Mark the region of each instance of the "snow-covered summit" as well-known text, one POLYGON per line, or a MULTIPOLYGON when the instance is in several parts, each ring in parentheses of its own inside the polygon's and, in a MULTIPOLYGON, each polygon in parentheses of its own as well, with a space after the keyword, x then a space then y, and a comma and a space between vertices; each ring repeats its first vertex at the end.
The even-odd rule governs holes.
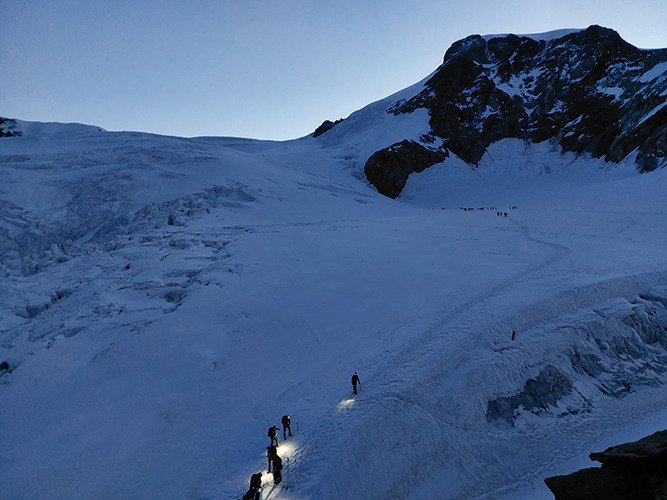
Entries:
POLYGON ((510 33, 496 34, 490 34, 484 35, 481 37, 487 41, 496 38, 505 38, 511 35, 517 36, 521 38, 528 38, 539 41, 550 41, 558 39, 570 34, 582 31, 584 29, 574 29, 562 29, 547 31, 547 32, 528 34, 514 34, 510 33))
POLYGON ((102 132, 105 130, 97 126, 75 123, 40 122, 20 120, 18 119, 0 118, 0 126, 17 135, 30 136, 62 134, 75 134, 97 132, 102 132))

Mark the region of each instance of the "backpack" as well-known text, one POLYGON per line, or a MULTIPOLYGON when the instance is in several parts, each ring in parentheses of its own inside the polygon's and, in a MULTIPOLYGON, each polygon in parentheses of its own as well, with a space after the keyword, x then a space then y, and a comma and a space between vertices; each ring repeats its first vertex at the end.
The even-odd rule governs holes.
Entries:
POLYGON ((274 459, 273 457, 273 461, 274 471, 280 472, 282 469, 282 460, 277 454, 274 459))
POLYGON ((284 415, 282 418, 282 424, 285 426, 289 426, 290 424, 290 418, 288 415, 284 415))
POLYGON ((257 488, 257 489, 261 488, 262 480, 262 473, 259 472, 254 474, 251 477, 250 484, 251 488, 257 488))

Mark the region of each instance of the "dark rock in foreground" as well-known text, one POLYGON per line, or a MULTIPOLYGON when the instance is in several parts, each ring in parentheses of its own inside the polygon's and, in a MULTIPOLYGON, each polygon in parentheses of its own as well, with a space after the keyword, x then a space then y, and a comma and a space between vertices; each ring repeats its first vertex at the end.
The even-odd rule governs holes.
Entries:
POLYGON ((603 463, 601 468, 584 469, 566 476, 557 476, 545 479, 545 483, 554 494, 557 500, 595 500, 599 499, 616 500, 642 500, 667 499, 667 429, 637 441, 609 448, 603 452, 590 454, 590 459, 603 463))

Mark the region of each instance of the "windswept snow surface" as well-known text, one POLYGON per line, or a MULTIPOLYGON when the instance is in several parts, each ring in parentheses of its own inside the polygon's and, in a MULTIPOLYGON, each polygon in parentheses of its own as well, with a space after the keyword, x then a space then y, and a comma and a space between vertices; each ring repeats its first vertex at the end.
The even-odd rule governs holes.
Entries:
POLYGON ((241 498, 252 473, 266 469, 267 428, 290 413, 294 435, 279 450, 284 462, 282 486, 265 485, 264 499, 429 498, 551 498, 542 479, 590 465, 587 454, 667 427, 664 328, 667 324, 667 235, 666 170, 638 175, 631 164, 612 166, 582 157, 562 156, 545 144, 528 147, 514 140, 495 144, 477 171, 453 158, 412 177, 398 201, 382 197, 361 178, 367 140, 342 126, 367 130, 360 115, 319 138, 280 143, 224 138, 186 139, 80 128, 0 140, 0 359, 11 367, 0 375, 0 481, 3 498, 211 498, 241 498), (551 388, 538 409, 519 399, 528 381, 546 379, 551 388), (360 394, 353 398, 349 377, 357 370, 362 382, 360 394))

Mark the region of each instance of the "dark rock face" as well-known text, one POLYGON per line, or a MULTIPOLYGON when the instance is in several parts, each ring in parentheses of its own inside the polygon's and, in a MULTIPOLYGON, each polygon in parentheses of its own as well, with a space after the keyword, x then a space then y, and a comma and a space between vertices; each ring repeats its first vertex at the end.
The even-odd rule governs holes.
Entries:
POLYGON ((334 122, 333 122, 329 120, 325 120, 313 133, 313 137, 317 137, 332 129, 335 126, 343 121, 342 117, 334 122))
POLYGON ((443 147, 473 166, 479 162, 489 145, 501 139, 514 138, 532 142, 552 141, 566 151, 590 154, 594 157, 617 163, 635 151, 637 166, 644 172, 667 165, 667 71, 663 68, 667 58, 667 49, 641 50, 625 42, 615 31, 597 26, 547 41, 512 35, 487 39, 476 34, 454 43, 446 53, 442 65, 426 84, 424 90, 411 99, 396 102, 387 112, 397 114, 408 113, 420 108, 428 109, 432 134, 442 139, 443 147))
POLYGON ((376 152, 369 158, 365 165, 365 174, 367 178, 378 190, 382 194, 391 198, 396 198, 404 187, 409 175, 414 172, 420 172, 431 166, 444 160, 447 156, 446 152, 431 150, 415 142, 405 140, 389 147, 376 152))
POLYGON ((14 120, 0 117, 0 137, 11 137, 20 136, 23 134, 19 128, 18 123, 14 120))
POLYGON ((585 469, 566 476, 557 476, 545 479, 545 483, 554 494, 557 500, 591 500, 595 499, 622 500, 628 499, 647 500, 667 498, 667 430, 663 430, 638 441, 610 448, 600 453, 591 453, 590 458, 602 463, 602 467, 585 469))
POLYGON ((667 459, 667 430, 663 430, 658 432, 639 441, 625 444, 609 448, 603 452, 590 454, 590 458, 605 465, 619 465, 632 462, 634 460, 662 456, 667 459))

